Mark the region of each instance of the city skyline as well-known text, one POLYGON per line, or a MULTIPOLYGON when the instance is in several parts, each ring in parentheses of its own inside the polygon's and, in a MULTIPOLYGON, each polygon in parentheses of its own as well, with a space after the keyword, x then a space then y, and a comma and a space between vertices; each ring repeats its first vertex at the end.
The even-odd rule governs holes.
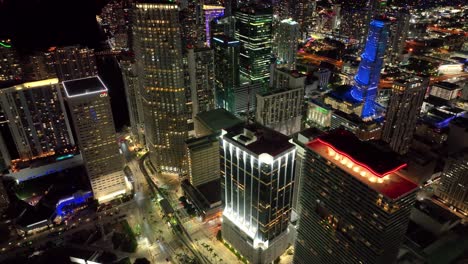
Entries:
POLYGON ((0 213, 0 263, 109 263, 290 264, 326 263, 461 264, 468 260, 468 192, 467 185, 468 139, 468 34, 467 23, 468 5, 460 1, 337 0, 325 1, 282 0, 276 1, 72 0, 66 2, 55 0, 0 0, 0 213))

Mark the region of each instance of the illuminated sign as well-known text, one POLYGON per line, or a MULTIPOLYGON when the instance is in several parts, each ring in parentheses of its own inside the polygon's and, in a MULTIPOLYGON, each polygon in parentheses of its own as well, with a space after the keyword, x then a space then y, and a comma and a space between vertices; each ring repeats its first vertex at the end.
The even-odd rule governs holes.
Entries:
POLYGON ((3 42, 0 42, 0 46, 7 48, 11 48, 12 46, 3 42))
POLYGON ((107 95, 108 97, 107 92, 104 92, 100 94, 100 97, 107 97, 107 95))

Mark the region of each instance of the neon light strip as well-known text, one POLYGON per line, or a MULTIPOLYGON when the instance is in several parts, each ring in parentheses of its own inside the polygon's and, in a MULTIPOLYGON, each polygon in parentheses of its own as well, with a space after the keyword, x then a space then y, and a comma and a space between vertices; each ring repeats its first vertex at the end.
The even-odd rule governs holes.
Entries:
POLYGON ((87 92, 70 96, 67 90, 66 86, 66 82, 70 82, 68 81, 64 81, 63 83, 64 89, 66 93, 67 98, 77 97, 87 95, 96 94, 101 93, 108 92, 109 89, 107 87, 104 83, 99 76, 91 76, 93 77, 88 77, 71 80, 69 81, 74 81, 84 79, 95 78, 97 77, 99 81, 103 86, 104 90, 100 90, 92 92, 87 92))
POLYGON ((344 156, 356 164, 366 169, 375 175, 381 178, 385 176, 386 175, 394 173, 407 166, 407 164, 405 163, 392 170, 382 174, 380 174, 376 172, 367 165, 357 161, 354 159, 348 154, 339 150, 329 143, 326 142, 320 139, 317 139, 313 141, 313 142, 317 141, 329 147, 339 154, 344 156))
POLYGON ((11 48, 12 46, 3 42, 0 42, 0 46, 2 46, 6 48, 11 48))

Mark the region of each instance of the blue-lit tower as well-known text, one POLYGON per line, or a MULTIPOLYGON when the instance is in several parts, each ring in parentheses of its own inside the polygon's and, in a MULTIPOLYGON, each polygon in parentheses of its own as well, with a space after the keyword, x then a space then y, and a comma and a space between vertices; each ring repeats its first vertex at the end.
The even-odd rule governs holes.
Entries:
POLYGON ((388 36, 388 24, 383 20, 373 20, 370 24, 369 33, 363 54, 361 56, 361 60, 358 71, 355 77, 355 84, 351 92, 353 97, 358 100, 363 101, 363 109, 361 115, 362 118, 367 118, 372 117, 375 113, 375 99, 380 78, 380 73, 383 66, 386 47, 388 36))

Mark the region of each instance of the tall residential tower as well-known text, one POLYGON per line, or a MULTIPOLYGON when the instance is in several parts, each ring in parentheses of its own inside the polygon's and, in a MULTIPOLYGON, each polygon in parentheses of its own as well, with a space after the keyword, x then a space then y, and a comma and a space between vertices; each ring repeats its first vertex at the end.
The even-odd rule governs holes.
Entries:
POLYGON ((295 248, 294 263, 308 263, 312 264, 335 263, 345 263, 388 264, 395 263, 398 251, 403 241, 409 221, 410 212, 415 199, 415 192, 419 187, 406 178, 402 169, 407 165, 399 160, 395 152, 386 152, 360 140, 350 132, 343 130, 335 130, 314 139, 308 143, 301 180, 302 187, 299 199, 301 206, 301 214, 295 248))

